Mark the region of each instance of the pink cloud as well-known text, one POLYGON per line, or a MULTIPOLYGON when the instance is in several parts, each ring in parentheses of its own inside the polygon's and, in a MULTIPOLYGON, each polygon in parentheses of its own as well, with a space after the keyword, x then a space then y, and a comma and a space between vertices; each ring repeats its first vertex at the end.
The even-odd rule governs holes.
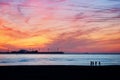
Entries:
POLYGON ((26 36, 27 38, 28 34, 27 33, 19 31, 20 30, 16 30, 12 28, 10 28, 8 27, 3 25, 1 28, 1 31, 4 33, 0 33, 6 36, 12 37, 13 38, 17 38, 15 39, 20 38, 24 38, 26 36))

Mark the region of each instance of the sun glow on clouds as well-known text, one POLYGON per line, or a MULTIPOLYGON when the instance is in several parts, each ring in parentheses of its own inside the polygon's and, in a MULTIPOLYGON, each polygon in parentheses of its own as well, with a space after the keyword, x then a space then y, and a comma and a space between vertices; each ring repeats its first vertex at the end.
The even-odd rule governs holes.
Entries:
POLYGON ((120 46, 120 16, 120 1, 118 0, 0 0, 0 50, 3 51, 7 50, 8 48, 12 50, 23 48, 56 48, 60 47, 59 48, 66 52, 120 52, 119 48, 120 46))

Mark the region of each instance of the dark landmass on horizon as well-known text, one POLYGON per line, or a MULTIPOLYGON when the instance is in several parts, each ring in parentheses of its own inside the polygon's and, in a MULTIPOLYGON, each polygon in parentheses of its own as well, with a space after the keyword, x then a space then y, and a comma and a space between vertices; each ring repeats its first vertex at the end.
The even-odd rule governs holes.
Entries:
POLYGON ((0 52, 0 54, 64 54, 64 52, 60 51, 50 51, 40 52, 36 50, 32 50, 32 51, 21 49, 22 50, 8 52, 0 52))
POLYGON ((105 55, 110 54, 120 54, 120 52, 118 53, 72 53, 62 52, 58 51, 60 52, 56 52, 52 51, 54 52, 24 52, 26 53, 18 52, 0 52, 0 54, 69 54, 67 55, 72 54, 70 55, 79 54, 77 55, 82 54, 89 54, 87 55, 92 54, 107 54, 105 55))
POLYGON ((64 52, 28 52, 24 53, 20 52, 0 52, 0 54, 64 54, 64 52))
POLYGON ((56 51, 41 51, 41 52, 36 50, 32 50, 32 51, 22 49, 17 51, 13 51, 7 52, 8 51, 4 52, 0 52, 0 54, 120 54, 120 52, 92 52, 94 53, 90 52, 70 52, 56 51))

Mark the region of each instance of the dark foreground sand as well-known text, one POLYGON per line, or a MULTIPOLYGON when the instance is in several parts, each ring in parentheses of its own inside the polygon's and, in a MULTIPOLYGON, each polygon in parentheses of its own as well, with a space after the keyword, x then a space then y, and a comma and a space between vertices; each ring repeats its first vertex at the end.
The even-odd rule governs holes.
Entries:
POLYGON ((120 66, 115 65, 113 66, 95 66, 97 67, 93 66, 6 66, 6 67, 4 66, 0 67, 0 80, 19 80, 17 79, 22 80, 47 80, 45 79, 50 80, 94 80, 92 79, 97 80, 99 79, 103 80, 107 79, 108 80, 108 79, 115 80, 120 80, 120 66), (3 78, 5 79, 2 79, 3 78))

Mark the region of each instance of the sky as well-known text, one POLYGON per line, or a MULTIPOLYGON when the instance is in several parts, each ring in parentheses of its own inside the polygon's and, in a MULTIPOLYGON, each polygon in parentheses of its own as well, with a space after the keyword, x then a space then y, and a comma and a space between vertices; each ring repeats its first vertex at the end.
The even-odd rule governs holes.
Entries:
POLYGON ((10 50, 10 51, 22 49, 26 49, 43 50, 47 50, 49 47, 49 50, 54 51, 55 51, 58 47, 60 51, 69 52, 104 52, 108 53, 113 52, 120 52, 120 0, 0 0, 0 51, 6 51, 10 50))

